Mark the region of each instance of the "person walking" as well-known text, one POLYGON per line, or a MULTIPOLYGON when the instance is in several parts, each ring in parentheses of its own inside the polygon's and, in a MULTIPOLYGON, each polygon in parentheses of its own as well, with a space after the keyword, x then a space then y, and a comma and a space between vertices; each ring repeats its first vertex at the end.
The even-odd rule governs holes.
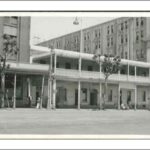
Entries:
POLYGON ((5 95, 8 108, 10 108, 8 95, 9 92, 7 88, 6 90, 6 95, 5 95))
POLYGON ((37 104, 36 108, 39 109, 40 107, 40 101, 41 101, 40 97, 37 97, 37 104))

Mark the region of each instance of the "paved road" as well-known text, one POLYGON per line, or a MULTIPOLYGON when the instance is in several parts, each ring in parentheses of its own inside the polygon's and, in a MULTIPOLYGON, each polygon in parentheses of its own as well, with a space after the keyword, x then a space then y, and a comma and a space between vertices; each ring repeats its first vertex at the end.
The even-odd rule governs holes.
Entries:
POLYGON ((87 109, 80 110, 72 109, 66 109, 48 110, 44 109, 40 110, 34 109, 27 109, 21 108, 23 109, 0 109, 0 134, 57 134, 141 134, 139 135, 145 134, 150 135, 150 111, 144 110, 136 110, 138 111, 130 110, 126 111, 118 110, 107 110, 103 111, 87 109))

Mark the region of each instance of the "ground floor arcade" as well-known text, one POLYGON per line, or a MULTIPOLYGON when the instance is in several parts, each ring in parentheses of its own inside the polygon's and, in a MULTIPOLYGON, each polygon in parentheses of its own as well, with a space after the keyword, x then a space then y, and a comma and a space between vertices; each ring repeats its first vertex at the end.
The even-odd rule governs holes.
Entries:
POLYGON ((5 76, 5 86, 6 94, 5 107, 12 107, 13 105, 12 101, 15 99, 16 101, 16 107, 36 107, 37 103, 37 99, 39 96, 42 100, 42 106, 47 107, 48 100, 50 102, 50 106, 54 108, 99 108, 102 103, 105 105, 105 108, 116 108, 114 109, 120 108, 121 103, 124 103, 125 105, 130 104, 130 109, 137 109, 135 108, 145 109, 149 108, 150 94, 150 86, 140 85, 133 83, 108 83, 107 96, 105 101, 103 101, 104 88, 104 84, 101 80, 101 82, 82 81, 64 80, 56 79, 50 80, 45 76, 41 75, 25 74, 21 74, 7 73, 5 76), (29 95, 31 98, 31 103, 29 103, 28 99, 29 95))

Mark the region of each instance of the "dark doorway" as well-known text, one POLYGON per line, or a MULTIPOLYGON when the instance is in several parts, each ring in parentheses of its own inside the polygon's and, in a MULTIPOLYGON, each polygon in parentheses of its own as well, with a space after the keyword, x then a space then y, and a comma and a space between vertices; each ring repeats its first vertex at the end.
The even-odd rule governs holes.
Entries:
POLYGON ((56 105, 59 107, 63 107, 65 103, 66 101, 67 103, 67 89, 64 87, 59 87, 57 88, 56 101, 56 105))
POLYGON ((90 105, 93 105, 91 106, 96 105, 97 105, 97 91, 98 90, 94 89, 90 92, 90 105))
POLYGON ((79 90, 75 89, 75 106, 79 105, 78 104, 78 91, 79 90))

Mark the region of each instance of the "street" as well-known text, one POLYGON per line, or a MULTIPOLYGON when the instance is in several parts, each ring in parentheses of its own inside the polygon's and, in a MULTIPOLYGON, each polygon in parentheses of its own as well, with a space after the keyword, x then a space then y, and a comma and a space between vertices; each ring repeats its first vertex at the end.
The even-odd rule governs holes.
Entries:
POLYGON ((126 111, 120 110, 104 110, 98 111, 100 110, 83 109, 79 110, 75 109, 64 109, 48 110, 44 109, 40 110, 31 108, 32 109, 18 108, 14 110, 12 109, 0 109, 0 134, 140 134, 140 135, 144 134, 149 135, 150 133, 150 111, 146 110, 124 110, 126 111))

